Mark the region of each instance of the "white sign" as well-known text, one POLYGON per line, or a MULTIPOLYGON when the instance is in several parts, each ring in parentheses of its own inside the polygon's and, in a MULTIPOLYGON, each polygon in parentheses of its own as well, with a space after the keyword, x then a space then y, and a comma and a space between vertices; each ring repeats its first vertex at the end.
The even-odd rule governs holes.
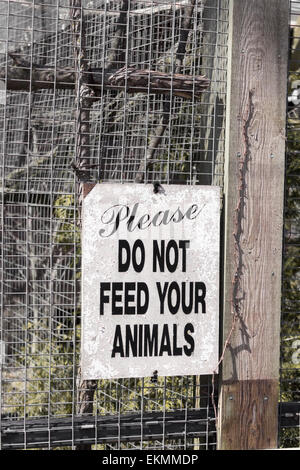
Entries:
POLYGON ((160 376, 210 374, 216 369, 218 360, 219 288, 219 253, 220 187, 170 185, 155 194, 153 185, 131 184, 97 184, 83 201, 82 228, 82 379, 160 376))

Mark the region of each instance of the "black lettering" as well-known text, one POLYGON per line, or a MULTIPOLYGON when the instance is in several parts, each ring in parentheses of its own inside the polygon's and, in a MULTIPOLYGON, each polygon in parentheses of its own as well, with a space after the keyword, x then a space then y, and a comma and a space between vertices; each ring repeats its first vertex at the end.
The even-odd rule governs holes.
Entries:
POLYGON ((127 272, 129 268, 130 264, 130 247, 129 243, 125 240, 119 240, 118 248, 118 271, 121 272, 127 272), (126 258, 124 262, 123 261, 123 251, 125 251, 126 258))
POLYGON ((201 207, 200 208, 197 204, 193 204, 187 211, 186 214, 185 214, 188 219, 192 220, 196 218, 201 212, 205 206, 207 204, 205 204, 201 207))
POLYGON ((132 263, 133 267, 136 272, 141 272, 144 266, 145 260, 145 249, 142 240, 136 240, 133 246, 132 253, 132 263), (140 251, 140 261, 138 264, 137 259, 137 249, 141 250, 140 251))
POLYGON ((154 240, 153 241, 153 272, 157 272, 157 261, 158 263, 160 272, 164 272, 164 257, 165 245, 165 241, 163 240, 160 241, 161 248, 161 252, 158 245, 158 241, 154 240))
POLYGON ((187 289, 188 291, 187 283, 183 282, 182 285, 182 309, 185 314, 190 314, 193 308, 193 293, 194 283, 192 282, 189 283, 189 295, 186 294, 187 289), (187 303, 187 296, 189 299, 189 303, 187 303))
POLYGON ((158 219, 159 221, 159 217, 162 213, 162 215, 165 214, 161 211, 158 212, 158 214, 157 212, 153 218, 152 223, 154 226, 158 226, 161 225, 162 221, 162 218, 159 222, 158 219))
POLYGON ((172 216, 172 218, 170 220, 176 223, 180 222, 184 217, 184 216, 179 207, 178 207, 172 216))
POLYGON ((157 356, 158 352, 158 324, 153 324, 152 327, 152 335, 150 329, 150 325, 146 324, 145 326, 144 324, 144 356, 147 357, 157 356))
POLYGON ((165 210, 167 211, 164 211, 163 215, 163 219, 162 221, 163 225, 168 225, 171 221, 172 220, 170 216, 170 218, 168 221, 169 211, 170 210, 165 210))
POLYGON ((138 336, 138 325, 134 325, 133 328, 133 336, 132 333, 131 326, 126 324, 125 329, 125 335, 126 333, 125 340, 125 357, 130 357, 130 353, 131 351, 133 357, 137 357, 138 336))
POLYGON ((179 248, 183 249, 182 250, 182 271, 185 272, 186 272, 186 249, 189 248, 190 244, 190 241, 188 240, 180 240, 179 243, 179 248))
POLYGON ((175 323, 173 326, 173 356, 181 356, 182 354, 182 347, 178 347, 177 344, 177 326, 175 323))
POLYGON ((169 282, 164 283, 164 287, 162 292, 161 287, 161 286, 159 282, 156 282, 156 284, 159 296, 160 304, 160 314, 164 314, 164 302, 166 295, 169 282))
POLYGON ((144 314, 147 312, 149 305, 149 290, 147 285, 143 282, 138 282, 137 285, 137 309, 136 313, 139 315, 140 314, 144 314), (144 295, 144 304, 142 304, 142 292, 144 295))
POLYGON ((116 303, 122 301, 122 296, 116 293, 117 291, 122 290, 123 287, 123 283, 119 282, 113 282, 112 285, 112 315, 122 315, 123 313, 123 306, 117 306, 116 303))
POLYGON ((121 221, 127 218, 129 213, 129 206, 115 205, 106 210, 102 215, 101 220, 102 223, 106 225, 110 225, 114 222, 111 232, 105 235, 105 229, 101 229, 100 228, 99 233, 101 237, 108 237, 117 231, 118 228, 121 221), (115 213, 114 209, 120 207, 119 211, 115 219, 115 223, 114 220, 115 213), (121 218, 121 215, 124 211, 125 209, 125 213, 121 218))
POLYGON ((180 289, 177 283, 178 282, 172 281, 168 290, 168 308, 171 314, 176 314, 178 311, 180 303, 180 289), (175 304, 172 303, 172 295, 175 291, 175 304))
POLYGON ((139 344, 138 351, 138 355, 140 358, 143 354, 143 329, 144 325, 140 324, 141 325, 138 325, 139 332, 138 337, 138 346, 139 344))
POLYGON ((138 225, 138 224, 135 226, 133 226, 133 223, 136 217, 137 210, 139 205, 138 203, 135 203, 133 207, 132 212, 127 223, 128 231, 133 232, 138 225))
POLYGON ((122 338, 121 327, 120 325, 116 325, 115 333, 114 337, 112 354, 111 357, 115 357, 117 355, 115 354, 120 354, 120 357, 124 357, 124 353, 123 342, 122 338))
POLYGON ((206 304, 205 300, 206 292, 206 287, 205 283, 201 282, 196 282, 195 285, 195 313, 198 313, 198 306, 200 302, 202 306, 202 313, 205 314, 206 312, 206 304))
POLYGON ((194 333, 194 328, 192 324, 190 323, 189 323, 185 325, 184 332, 184 337, 186 341, 190 346, 190 348, 189 348, 185 345, 183 349, 184 349, 184 351, 185 355, 190 356, 193 354, 195 346, 194 340, 190 333, 194 333))
POLYGON ((103 315, 104 313, 104 303, 108 303, 109 301, 109 296, 104 294, 105 291, 110 290, 110 287, 111 283, 109 282, 103 282, 101 283, 100 284, 100 315, 103 315))
POLYGON ((166 264, 169 271, 170 272, 175 272, 176 269, 178 264, 178 248, 177 244, 175 240, 170 240, 167 245, 166 252, 166 264), (170 250, 173 249, 174 251, 174 258, 173 263, 171 263, 170 258, 170 250))
POLYGON ((130 233, 137 229, 143 230, 147 228, 152 224, 154 226, 167 225, 171 223, 179 223, 185 218, 192 220, 198 216, 205 206, 205 204, 200 208, 196 203, 189 207, 185 214, 181 210, 179 206, 174 212, 170 213, 170 210, 160 211, 154 215, 152 220, 150 214, 144 214, 138 217, 137 215, 139 204, 135 203, 131 211, 128 206, 117 204, 107 209, 101 216, 101 221, 104 226, 109 226, 110 231, 106 233, 106 228, 102 228, 98 231, 101 237, 108 237, 114 234, 118 229, 121 223, 127 224, 127 229, 130 233))
POLYGON ((183 250, 182 251, 182 271, 186 273, 186 251, 190 244, 190 240, 179 240, 178 245, 175 240, 170 240, 167 244, 165 252, 165 240, 160 240, 160 248, 159 243, 156 239, 153 242, 153 272, 158 272, 156 271, 165 272, 165 262, 166 260, 166 265, 169 272, 175 272, 177 268, 179 259, 179 249, 183 250))
POLYGON ((134 301, 135 300, 135 296, 134 295, 129 293, 129 291, 134 290, 136 284, 133 282, 129 282, 124 284, 125 295, 124 308, 124 314, 130 315, 134 315, 135 313, 135 306, 130 306, 129 303, 134 301))
POLYGON ((144 214, 140 219, 138 223, 138 227, 140 230, 144 230, 144 229, 149 227, 151 224, 150 215, 148 214, 144 214), (149 222, 148 224, 146 223, 149 222), (144 228, 143 226, 144 224, 144 228))
POLYGON ((166 324, 164 325, 163 326, 163 330, 161 339, 161 343, 160 347, 159 356, 161 356, 166 352, 168 356, 171 356, 172 355, 170 339, 169 334, 168 325, 166 324))
POLYGON ((159 325, 155 324, 151 325, 147 324, 131 325, 127 324, 123 328, 124 337, 122 333, 121 325, 116 325, 114 336, 112 352, 111 357, 115 358, 118 354, 121 357, 154 357, 166 355, 169 356, 182 356, 183 352, 187 356, 191 356, 195 348, 195 343, 192 334, 194 331, 194 327, 191 323, 187 323, 184 329, 184 338, 186 343, 182 348, 178 344, 178 325, 172 324, 172 335, 170 335, 169 324, 162 325, 162 332, 159 338, 159 325))

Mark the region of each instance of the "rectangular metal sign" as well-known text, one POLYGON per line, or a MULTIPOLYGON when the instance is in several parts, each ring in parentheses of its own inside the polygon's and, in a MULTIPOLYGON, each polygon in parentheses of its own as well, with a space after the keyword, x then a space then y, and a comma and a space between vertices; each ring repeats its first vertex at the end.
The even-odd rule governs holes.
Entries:
POLYGON ((219 298, 220 188, 211 186, 195 186, 167 185, 155 192, 153 185, 117 184, 97 184, 84 199, 82 218, 82 341, 81 366, 83 379, 142 377, 156 375, 161 376, 210 374, 217 368, 218 356, 219 298))

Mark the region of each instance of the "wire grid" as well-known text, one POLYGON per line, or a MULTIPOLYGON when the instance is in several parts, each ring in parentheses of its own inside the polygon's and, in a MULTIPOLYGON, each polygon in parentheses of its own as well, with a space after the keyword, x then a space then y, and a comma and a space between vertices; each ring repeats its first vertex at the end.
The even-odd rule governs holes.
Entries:
MULTIPOLYGON (((0 88, 1 177, 1 426, 14 419, 20 429, 21 439, 16 443, 9 434, 2 433, 2 448, 73 448, 78 441, 85 442, 83 427, 79 432, 75 425, 77 414, 77 379, 80 354, 80 216, 77 195, 76 175, 70 165, 75 158, 76 110, 76 89, 59 89, 55 80, 53 89, 35 89, 32 78, 35 65, 74 69, 74 52, 69 0, 0 0, 0 66, 8 79, 9 69, 14 63, 11 53, 25 61, 30 71, 28 91, 8 91, 5 87, 0 88), (53 419, 58 419, 71 432, 59 440, 53 419), (45 432, 33 439, 34 424, 45 432)), ((225 119, 228 16, 228 0, 195 1, 184 57, 179 60, 181 73, 191 76, 204 74, 210 81, 210 87, 199 100, 152 93, 128 93, 124 87, 118 91, 100 86, 100 98, 91 105, 89 125, 89 144, 90 182, 133 182, 158 127, 163 112, 168 113, 167 124, 154 154, 151 167, 144 174, 144 182, 158 180, 163 183, 212 184, 223 186, 224 139, 225 119)), ((108 428, 105 436, 99 441, 96 425, 93 439, 86 439, 98 449, 215 449, 216 438, 213 413, 210 401, 211 377, 182 376, 158 378, 156 382, 150 378, 99 381, 94 398, 92 423, 107 416, 114 418, 118 432, 113 438, 108 428), (143 421, 148 412, 160 413, 161 429, 151 437, 144 432, 143 421), (176 417, 180 430, 168 433, 167 414, 173 411, 182 413, 176 417), (134 436, 119 424, 124 417, 130 422, 132 415, 138 421, 137 432, 134 436), (196 422, 198 430, 189 431, 188 412, 200 409, 202 418, 196 422)), ((113 57, 119 68, 133 66, 137 68, 173 72, 188 1, 129 1, 124 21, 119 13, 126 1, 82 1, 82 14, 85 20, 85 49, 90 68, 106 69, 113 57)))
MULTIPOLYGON (((299 163, 300 147, 299 141, 300 121, 300 110, 299 105, 295 100, 295 95, 300 87, 300 64, 299 46, 300 32, 300 1, 292 1, 290 11, 290 53, 288 83, 287 136, 286 159, 286 183, 284 215, 285 216, 284 237, 283 269, 282 305, 281 344, 280 397, 280 405, 288 402, 292 404, 300 402, 299 373, 300 342, 299 321, 300 300, 299 296, 300 288, 300 265, 299 260, 300 232, 300 196, 299 192, 300 184, 300 167, 299 163)), ((299 410, 290 426, 285 424, 284 415, 279 422, 279 446, 284 448, 291 447, 300 447, 300 418, 299 410)))

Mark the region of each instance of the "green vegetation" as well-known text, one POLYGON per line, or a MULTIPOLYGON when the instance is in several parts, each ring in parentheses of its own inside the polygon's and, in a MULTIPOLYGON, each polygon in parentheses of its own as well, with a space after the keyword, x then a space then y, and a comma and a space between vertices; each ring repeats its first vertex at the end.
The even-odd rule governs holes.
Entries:
MULTIPOLYGON (((300 400, 299 380, 300 360, 299 309, 300 305, 300 270, 299 257, 300 235, 300 124, 300 112, 298 109, 289 113, 287 124, 286 180, 285 220, 284 233, 283 276, 282 311, 281 348, 280 401, 284 402, 288 401, 295 402, 300 400)), ((280 433, 280 446, 284 448, 289 447, 299 447, 299 428, 281 428, 280 433)), ((290 84, 300 77, 294 73, 290 75, 290 84)))

